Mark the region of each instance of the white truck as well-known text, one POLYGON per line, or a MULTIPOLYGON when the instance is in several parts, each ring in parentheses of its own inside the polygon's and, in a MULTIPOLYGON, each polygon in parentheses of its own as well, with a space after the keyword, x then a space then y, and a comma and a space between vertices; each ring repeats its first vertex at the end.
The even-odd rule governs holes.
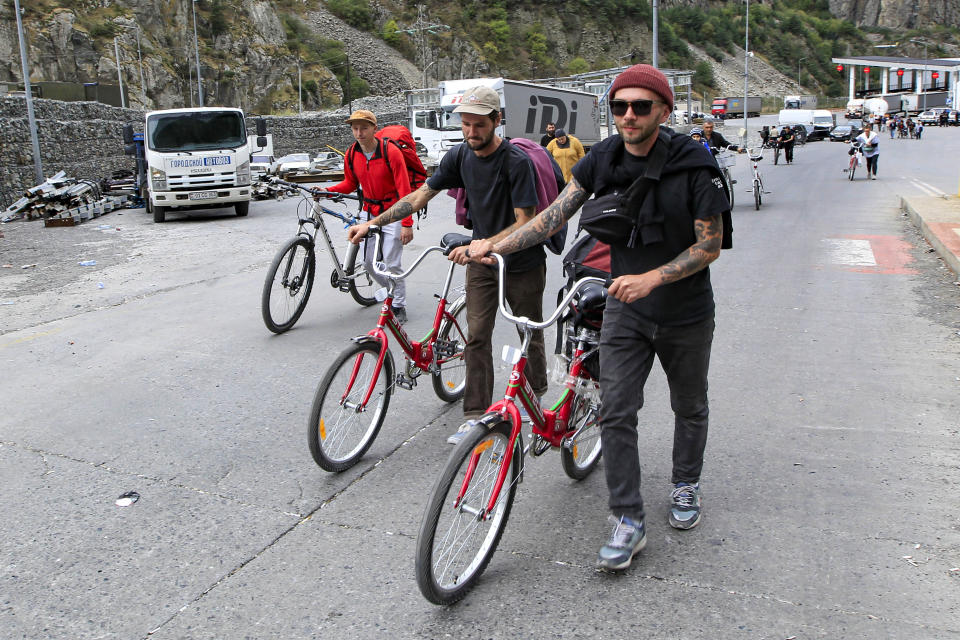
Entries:
MULTIPOLYGON (((237 108, 201 107, 146 112, 143 139, 143 172, 139 193, 156 223, 164 222, 167 212, 233 206, 238 216, 247 216, 251 197, 251 152, 257 152, 266 146, 265 123, 258 118, 256 147, 252 148, 246 130, 243 111, 237 108)), ((133 143, 133 126, 127 124, 124 128, 124 139, 129 150, 133 143)))
POLYGON ((908 113, 918 113, 929 109, 947 106, 947 101, 950 93, 946 91, 929 91, 920 93, 902 94, 902 110, 908 113))
POLYGON ((816 109, 817 103, 817 96, 813 95, 788 95, 784 97, 783 109, 816 109))
POLYGON ((424 147, 428 158, 437 162, 449 150, 463 141, 459 114, 453 111, 461 102, 463 91, 476 86, 487 86, 497 91, 501 98, 502 122, 496 133, 505 138, 525 138, 538 142, 544 134, 547 122, 554 122, 557 127, 578 138, 587 149, 601 140, 600 115, 597 95, 587 92, 501 78, 475 78, 473 79, 441 81, 436 88, 406 91, 408 126, 416 142, 424 147))
POLYGON ((860 98, 849 100, 846 106, 846 117, 849 119, 858 119, 862 117, 863 111, 864 99, 860 98))

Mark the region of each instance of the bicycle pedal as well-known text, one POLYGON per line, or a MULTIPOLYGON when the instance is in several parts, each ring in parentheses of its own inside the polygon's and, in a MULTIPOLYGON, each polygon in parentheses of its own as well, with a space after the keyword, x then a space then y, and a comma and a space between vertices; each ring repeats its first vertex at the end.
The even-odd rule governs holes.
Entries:
POLYGON ((416 380, 407 377, 403 375, 396 375, 395 385, 406 390, 412 390, 417 384, 416 380))

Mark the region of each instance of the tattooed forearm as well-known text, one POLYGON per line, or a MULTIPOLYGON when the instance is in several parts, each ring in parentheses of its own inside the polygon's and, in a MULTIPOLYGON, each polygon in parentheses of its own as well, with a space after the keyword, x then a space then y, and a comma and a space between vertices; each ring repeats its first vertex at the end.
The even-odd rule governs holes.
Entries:
POLYGON ((400 200, 391 207, 372 220, 372 223, 381 226, 400 221, 426 206, 427 202, 440 192, 429 188, 425 183, 416 191, 412 192, 400 200))
POLYGON ((673 260, 657 269, 662 279, 662 284, 668 284, 689 276, 703 269, 718 257, 720 252, 722 235, 722 220, 719 215, 705 220, 695 220, 695 226, 696 242, 673 260))
POLYGON ((501 254, 510 254, 543 242, 562 227, 563 223, 571 218, 588 198, 590 194, 584 190, 574 178, 567 185, 555 201, 529 222, 518 229, 495 245, 494 251, 501 254))

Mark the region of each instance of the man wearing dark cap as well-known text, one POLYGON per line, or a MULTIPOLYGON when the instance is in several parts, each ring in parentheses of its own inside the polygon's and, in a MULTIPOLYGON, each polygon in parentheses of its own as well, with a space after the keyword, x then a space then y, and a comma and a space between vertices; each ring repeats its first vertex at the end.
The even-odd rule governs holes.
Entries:
MULTIPOLYGON (((465 91, 455 112, 459 114, 465 142, 446 153, 434 173, 423 186, 370 222, 352 227, 349 232, 350 241, 357 242, 365 235, 370 224, 381 225, 392 223, 424 207, 440 190, 465 188, 474 240, 498 241, 532 219, 538 202, 533 164, 525 153, 498 136, 495 129, 501 124, 500 96, 495 90, 480 86, 465 91)), ((473 424, 473 420, 483 415, 492 402, 494 378, 492 339, 499 299, 497 271, 486 265, 471 263, 467 247, 460 247, 449 253, 449 259, 466 266, 466 295, 468 339, 464 354, 466 374, 463 408, 465 421, 447 442, 458 443, 473 424)), ((506 298, 514 314, 541 321, 546 268, 544 248, 538 244, 517 252, 506 260, 507 278, 505 284, 506 298)), ((546 360, 542 331, 535 331, 529 349, 527 376, 535 393, 540 396, 547 391, 546 360)))
POLYGON ((498 242, 478 241, 470 246, 471 257, 487 263, 487 251, 509 254, 537 244, 571 218, 589 198, 621 194, 642 175, 650 186, 643 195, 621 204, 636 217, 632 232, 611 246, 612 284, 608 290, 600 344, 601 436, 613 532, 598 554, 597 566, 604 570, 623 570, 646 543, 638 445, 637 413, 643 404, 643 389, 656 355, 666 373, 675 420, 669 522, 676 529, 692 529, 702 517, 699 483, 708 428, 707 376, 714 325, 714 304, 708 265, 717 258, 725 238, 723 218, 729 214, 729 202, 722 177, 714 160, 691 138, 661 128, 673 109, 673 96, 666 77, 652 66, 640 64, 628 68, 616 78, 610 89, 610 107, 619 133, 595 145, 573 170, 573 178, 557 199, 530 223, 498 242))
MULTIPOLYGON (((344 169, 344 180, 327 190, 342 193, 353 193, 360 186, 364 197, 364 207, 368 218, 374 218, 412 191, 403 155, 397 145, 385 143, 375 136, 377 125, 376 115, 367 110, 357 110, 346 120, 356 141, 345 154, 344 169)), ((402 272, 402 247, 413 239, 413 218, 408 216, 399 224, 388 225, 383 228, 382 261, 388 271, 396 273, 402 272)), ((405 280, 397 280, 394 292, 393 311, 398 321, 403 325, 407 320, 405 280)), ((384 287, 388 284, 384 279, 374 274, 371 265, 375 257, 373 253, 375 244, 371 242, 365 247, 364 260, 368 274, 384 287)))

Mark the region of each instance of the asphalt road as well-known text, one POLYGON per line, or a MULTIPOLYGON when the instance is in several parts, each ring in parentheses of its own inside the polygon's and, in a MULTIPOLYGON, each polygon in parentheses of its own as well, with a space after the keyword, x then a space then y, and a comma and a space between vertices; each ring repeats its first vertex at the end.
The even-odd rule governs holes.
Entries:
MULTIPOLYGON (((394 395, 386 425, 360 466, 336 476, 316 467, 306 447, 306 420, 315 386, 335 354, 375 323, 375 312, 324 286, 324 255, 313 297, 297 327, 280 337, 268 333, 259 317, 262 280, 274 250, 295 230, 294 201, 253 203, 247 219, 214 212, 155 225, 142 210, 126 210, 76 228, 45 229, 37 223, 6 224, 0 284, 0 363, 4 408, 0 423, 0 637, 5 638, 587 638, 960 638, 960 401, 960 287, 899 211, 896 195, 910 189, 956 192, 960 129, 928 128, 924 141, 883 141, 879 181, 845 180, 845 146, 822 141, 798 149, 794 166, 761 164, 769 192, 760 211, 753 210, 746 156, 738 157, 734 244, 711 269, 719 308, 711 374, 711 433, 702 483, 706 516, 699 528, 681 533, 667 526, 672 420, 663 374, 654 368, 641 417, 648 545, 628 572, 614 576, 594 572, 595 553, 608 534, 602 470, 579 484, 566 478, 555 453, 530 459, 506 533, 480 584, 462 603, 443 609, 422 599, 412 578, 415 537, 427 495, 450 449, 444 439, 461 422, 460 408, 441 404, 428 384, 394 395), (128 490, 142 496, 129 508, 114 504, 128 490)), ((433 255, 409 282, 412 334, 428 325, 446 263, 433 255)), ((435 201, 407 253, 422 249, 453 228, 451 206, 444 196, 435 201)), ((546 308, 561 282, 558 259, 552 258, 546 308)), ((517 344, 510 326, 499 327, 497 342, 517 344)))

